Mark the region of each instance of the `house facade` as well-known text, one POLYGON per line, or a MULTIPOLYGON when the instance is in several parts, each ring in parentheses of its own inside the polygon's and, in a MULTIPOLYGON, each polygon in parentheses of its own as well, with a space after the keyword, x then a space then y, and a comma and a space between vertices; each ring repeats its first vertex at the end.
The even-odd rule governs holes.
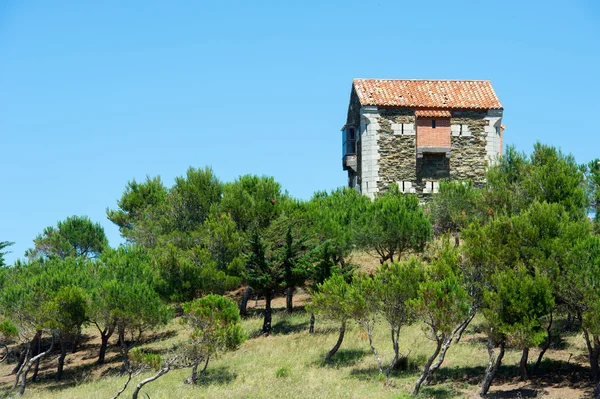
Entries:
POLYGON ((346 123, 342 129, 343 151, 343 169, 348 172, 348 185, 373 198, 377 193, 384 192, 390 184, 396 183, 403 192, 415 193, 424 199, 437 192, 440 181, 446 179, 462 181, 471 180, 477 187, 484 184, 486 167, 497 160, 502 151, 502 135, 504 128, 502 124, 503 109, 489 81, 354 79, 352 87, 346 123))

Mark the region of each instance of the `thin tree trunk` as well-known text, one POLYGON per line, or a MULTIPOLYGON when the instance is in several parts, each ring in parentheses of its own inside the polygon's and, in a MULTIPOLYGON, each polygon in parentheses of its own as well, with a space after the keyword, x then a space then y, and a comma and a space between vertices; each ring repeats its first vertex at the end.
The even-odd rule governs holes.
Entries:
POLYGON ((553 321, 553 315, 551 311, 550 316, 550 318, 549 323, 547 329, 547 338, 545 343, 540 352, 537 360, 533 368, 534 375, 537 371, 541 363, 543 357, 545 353, 549 348, 551 343, 551 328, 553 321))
MULTIPOLYGON (((193 364, 191 374, 184 381, 185 384, 194 384, 197 382, 198 374, 197 370, 199 364, 202 360, 199 361, 193 364)), ((207 368, 209 362, 210 356, 207 356, 204 365, 203 369, 200 372, 201 375, 204 374, 207 368)))
POLYGON ((251 287, 247 287, 243 294, 242 299, 240 303, 239 312, 242 317, 248 316, 247 315, 247 304, 249 299, 252 292, 252 291, 251 287))
POLYGON ((382 364, 380 357, 373 343, 372 338, 374 324, 374 320, 372 325, 371 326, 369 322, 364 323, 367 330, 368 337, 369 341, 369 344, 372 350, 377 362, 379 371, 381 374, 383 373, 382 364))
POLYGON ((272 298, 270 293, 265 296, 265 308, 263 324, 262 333, 267 336, 270 335, 272 326, 272 315, 271 302, 272 298))
POLYGON ((23 371, 26 366, 26 364, 29 360, 30 352, 31 354, 31 348, 29 343, 26 350, 24 351, 23 360, 20 365, 16 372, 15 379, 12 388, 16 388, 19 383, 20 379, 21 376, 23 371))
MULTIPOLYGON (((583 331, 586 344, 588 351, 588 355, 590 366, 590 377, 592 382, 598 382, 600 378, 599 362, 600 352, 600 346, 594 344, 590 338, 589 332, 584 327, 583 331)), ((593 335, 591 339, 594 339, 593 335)))
POLYGON ((293 312, 293 295, 295 291, 296 288, 294 287, 288 287, 286 297, 286 312, 291 313, 293 312))
POLYGON ((476 313, 474 311, 470 316, 455 327, 451 334, 444 339, 442 347, 435 363, 431 367, 424 383, 424 385, 428 385, 430 382, 434 373, 442 364, 445 359, 445 356, 447 351, 451 345, 455 337, 457 337, 456 342, 460 339, 460 334, 465 330, 466 326, 470 323, 476 313))
POLYGON ((57 372, 55 377, 56 381, 60 381, 61 380, 64 367, 65 360, 67 353, 66 347, 66 343, 61 337, 60 341, 61 349, 61 353, 58 362, 57 372))
POLYGON ((26 387, 26 383, 27 375, 32 366, 34 362, 50 353, 53 347, 54 343, 54 339, 52 339, 50 346, 47 350, 33 357, 28 361, 26 367, 22 370, 22 374, 20 380, 20 385, 19 394, 22 395, 24 394, 26 387))
POLYGON ((492 338, 488 337, 488 341, 487 345, 489 357, 489 361, 485 373, 480 392, 480 396, 485 396, 489 390, 489 389, 498 370, 505 352, 504 342, 500 343, 498 356, 499 357, 495 358, 494 348, 494 344, 492 338))
POLYGON ((310 322, 309 327, 309 333, 312 334, 314 333, 315 323, 315 317, 314 312, 311 312, 310 322))
POLYGON ((100 332, 101 338, 101 344, 98 357, 97 364, 104 364, 108 345, 108 341, 114 332, 116 327, 114 323, 102 329, 100 327, 95 321, 94 323, 100 332))
POLYGON ((329 361, 335 354, 339 349, 341 345, 344 338, 346 327, 346 321, 343 321, 340 327, 339 332, 338 340, 337 341, 333 348, 328 352, 324 358, 324 361, 329 361))
POLYGON ((96 363, 100 365, 100 364, 104 364, 108 344, 109 336, 104 334, 101 334, 101 344, 99 352, 99 356, 97 361, 96 363))
POLYGON ((529 349, 528 347, 524 347, 522 351, 522 356, 520 362, 520 369, 521 379, 525 381, 529 379, 527 365, 528 361, 529 349))
POLYGON ((195 384, 195 383, 197 380, 197 373, 198 363, 194 363, 192 366, 191 371, 191 373, 184 381, 185 384, 195 384))
POLYGON ((11 374, 16 374, 22 367, 26 359, 26 355, 28 355, 29 350, 29 346, 30 344, 28 343, 25 348, 25 349, 20 352, 18 361, 17 362, 15 366, 11 372, 11 374))
POLYGON ((477 312, 476 313, 476 309, 472 309, 470 316, 466 319, 458 330, 455 343, 459 343, 461 339, 464 332, 471 322, 475 316, 477 312))
POLYGON ((145 379, 140 382, 136 387, 132 395, 132 399, 138 399, 139 393, 143 386, 158 379, 159 378, 170 371, 171 366, 178 356, 176 356, 173 358, 153 376, 145 379))
POLYGON ((430 368, 427 376, 424 382, 424 385, 428 385, 431 381, 433 374, 441 365, 445 359, 445 355, 451 344, 454 337, 451 335, 444 340, 439 354, 436 361, 430 368))
POLYGON ((412 395, 418 395, 419 391, 422 384, 429 375, 429 372, 431 365, 440 352, 443 341, 438 338, 436 348, 434 354, 430 357, 425 365, 423 372, 417 381, 413 390, 412 395))
MULTIPOLYGON (((40 359, 39 359, 35 361, 33 373, 31 379, 32 382, 35 382, 37 379, 39 371, 40 359)), ((39 354, 41 350, 41 339, 37 339, 37 347, 35 351, 31 354, 35 355, 39 354)))
POLYGON ((11 372, 11 374, 17 373, 22 367, 25 362, 26 364, 26 355, 36 356, 39 352, 41 332, 37 331, 35 335, 31 341, 27 344, 25 350, 20 353, 19 360, 16 365, 11 372))
POLYGON ((125 341, 125 332, 124 327, 120 326, 118 330, 119 342, 122 356, 124 369, 125 371, 129 371, 130 370, 130 366, 128 357, 128 353, 129 349, 125 341))
POLYGON ((204 374, 206 370, 209 363, 210 357, 211 356, 207 356, 204 366, 200 373, 200 374, 204 374))
POLYGON ((388 377, 391 371, 392 370, 396 368, 399 360, 399 339, 400 327, 396 328, 392 327, 391 330, 391 337, 393 345, 394 353, 394 357, 392 361, 388 367, 386 371, 386 378, 388 377))
POLYGON ((117 393, 112 399, 117 399, 126 389, 132 378, 133 374, 131 371, 128 371, 128 378, 125 383, 123 387, 117 393))

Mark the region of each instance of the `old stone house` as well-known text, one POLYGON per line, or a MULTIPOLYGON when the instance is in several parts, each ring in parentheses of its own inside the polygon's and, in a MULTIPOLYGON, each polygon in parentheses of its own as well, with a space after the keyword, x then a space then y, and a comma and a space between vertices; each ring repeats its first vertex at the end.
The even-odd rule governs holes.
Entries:
POLYGON ((343 128, 343 169, 348 172, 348 185, 373 198, 376 193, 385 191, 390 184, 395 183, 406 193, 415 193, 424 199, 437 191, 441 180, 447 179, 463 181, 470 180, 478 186, 485 182, 485 169, 501 155, 503 126, 502 121, 503 109, 489 81, 354 79, 352 87, 346 123, 343 128))

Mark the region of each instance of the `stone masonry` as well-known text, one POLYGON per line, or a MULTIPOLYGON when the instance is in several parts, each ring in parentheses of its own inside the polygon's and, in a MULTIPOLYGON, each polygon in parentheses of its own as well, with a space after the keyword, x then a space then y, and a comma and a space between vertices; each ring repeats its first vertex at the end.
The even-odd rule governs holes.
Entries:
POLYGON ((386 191, 391 184, 397 184, 404 193, 414 193, 425 201, 438 190, 440 180, 472 181, 477 187, 485 184, 485 169, 501 155, 503 127, 501 123, 503 111, 488 81, 396 81, 354 80, 347 121, 343 129, 354 128, 358 133, 356 139, 356 166, 348 170, 350 185, 371 198, 386 191), (418 101, 417 105, 391 106, 393 102, 418 101), (473 90, 480 90, 475 94, 471 94, 473 90), (386 90, 377 91, 381 87, 386 90))

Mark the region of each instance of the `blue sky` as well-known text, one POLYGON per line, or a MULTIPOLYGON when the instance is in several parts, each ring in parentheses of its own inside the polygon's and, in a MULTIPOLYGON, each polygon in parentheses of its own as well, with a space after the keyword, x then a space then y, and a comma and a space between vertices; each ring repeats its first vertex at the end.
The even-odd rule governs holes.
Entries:
POLYGON ((529 153, 536 140, 559 146, 582 163, 600 156, 598 120, 600 113, 600 7, 596 1, 311 1, 242 1, 103 1, 99 2, 0 0, 0 241, 15 241, 7 261, 20 257, 43 228, 71 215, 87 215, 104 226, 112 246, 120 243, 118 231, 105 217, 105 208, 114 208, 128 180, 158 175, 169 185, 190 166, 210 166, 226 182, 246 173, 273 175, 293 196, 308 199, 314 191, 344 185, 346 180, 341 164, 341 133, 353 78, 490 79, 504 107, 505 142, 529 153))

